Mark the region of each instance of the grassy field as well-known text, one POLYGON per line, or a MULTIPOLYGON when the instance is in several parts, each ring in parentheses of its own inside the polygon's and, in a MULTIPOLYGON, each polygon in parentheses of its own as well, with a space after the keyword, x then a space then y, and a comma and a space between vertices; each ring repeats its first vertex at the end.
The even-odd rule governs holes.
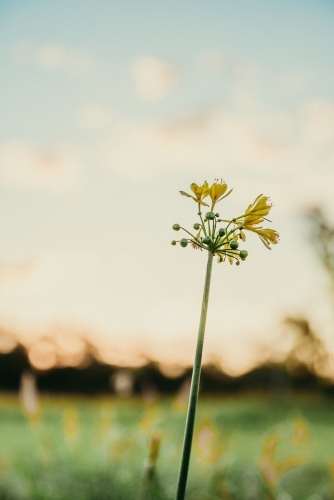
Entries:
MULTIPOLYGON (((140 399, 121 400, 116 398, 86 399, 43 399, 38 416, 34 418, 29 417, 16 399, 2 396, 0 400, 0 500, 123 500, 143 498, 159 500, 173 500, 181 449, 185 413, 184 402, 176 399, 162 398, 149 404, 140 399), (149 490, 143 493, 143 477, 152 435, 161 437, 161 444, 155 473, 149 490)), ((254 395, 233 398, 201 398, 199 405, 187 500, 212 500, 216 499, 235 500, 324 500, 334 499, 334 401, 313 397, 266 398, 254 395)))

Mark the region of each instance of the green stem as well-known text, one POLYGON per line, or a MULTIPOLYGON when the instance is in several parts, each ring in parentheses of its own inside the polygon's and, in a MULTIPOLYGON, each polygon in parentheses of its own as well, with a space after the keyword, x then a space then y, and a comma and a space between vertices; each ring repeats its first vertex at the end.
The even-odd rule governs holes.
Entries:
POLYGON ((216 237, 215 236, 217 221, 216 217, 213 222, 213 231, 212 238, 216 237))
POLYGON ((198 204, 198 214, 199 214, 202 225, 203 231, 204 231, 204 235, 207 236, 207 234, 205 226, 201 213, 201 206, 202 205, 198 204))
POLYGON ((187 230, 181 226, 180 225, 180 229, 184 230, 186 232, 195 240, 196 240, 196 237, 194 236, 187 230))
MULTIPOLYGON (((221 238, 218 246, 215 244, 218 242, 215 242, 214 248, 214 252, 215 251, 219 250, 220 247, 225 244, 229 242, 229 236, 233 233, 238 230, 238 226, 237 228, 234 228, 227 233, 221 238)), ((227 226, 226 231, 228 227, 229 226, 227 226)))
POLYGON ((182 455, 176 495, 176 500, 184 500, 189 466, 194 427, 197 402, 198 397, 201 368, 201 364, 203 347, 209 295, 211 275, 213 258, 214 254, 209 251, 206 273, 200 320, 195 358, 192 376, 187 415, 184 436, 182 455))

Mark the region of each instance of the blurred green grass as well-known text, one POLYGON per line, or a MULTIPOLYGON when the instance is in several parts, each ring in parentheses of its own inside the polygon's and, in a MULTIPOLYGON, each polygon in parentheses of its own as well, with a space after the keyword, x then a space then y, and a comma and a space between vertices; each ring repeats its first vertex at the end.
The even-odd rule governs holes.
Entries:
MULTIPOLYGON (((1 396, 0 401, 0 500, 54 500, 137 499, 153 431, 161 433, 162 440, 156 472, 148 498, 166 500, 173 500, 180 457, 186 408, 177 399, 162 398, 148 404, 139 398, 124 399, 112 398, 42 398, 38 418, 29 417, 16 398, 1 396)), ((334 401, 314 396, 264 397, 257 394, 237 397, 201 398, 199 402, 187 500, 239 499, 316 500, 334 499, 334 448, 333 443, 334 401)))

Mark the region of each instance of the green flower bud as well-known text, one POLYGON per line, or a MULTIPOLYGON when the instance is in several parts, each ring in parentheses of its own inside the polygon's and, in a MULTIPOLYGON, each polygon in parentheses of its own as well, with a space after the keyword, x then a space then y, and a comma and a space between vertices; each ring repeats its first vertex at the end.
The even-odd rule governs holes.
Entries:
POLYGON ((248 255, 248 252, 245 250, 241 250, 239 256, 240 254, 240 258, 244 260, 245 260, 248 255))
POLYGON ((216 220, 219 222, 222 222, 222 220, 220 219, 216 220))
POLYGON ((180 244, 182 247, 186 247, 188 244, 188 240, 184 238, 180 240, 180 244))
POLYGON ((199 223, 195 223, 193 226, 193 227, 195 230, 199 230, 200 228, 200 224, 199 223))
POLYGON ((212 241, 210 236, 204 236, 206 237, 202 238, 202 243, 204 243, 206 245, 210 245, 212 241))
POLYGON ((239 266, 240 264, 240 262, 238 261, 236 261, 236 265, 239 266))
POLYGON ((219 236, 224 236, 226 234, 226 230, 224 228, 220 228, 218 232, 219 232, 219 236))
POLYGON ((199 217, 202 213, 203 212, 198 212, 199 217))
POLYGON ((205 218, 209 220, 213 220, 215 218, 215 214, 212 212, 208 212, 205 214, 205 218))
POLYGON ((215 216, 218 217, 219 217, 219 213, 216 213, 215 216))
POLYGON ((176 245, 176 241, 174 240, 170 243, 174 246, 176 245))
POLYGON ((231 240, 230 243, 230 248, 234 250, 236 250, 238 248, 239 244, 236 240, 231 240))
POLYGON ((234 218, 233 217, 232 222, 236 222, 236 218, 234 218))
POLYGON ((178 224, 174 224, 173 226, 173 230, 178 231, 179 231, 180 227, 180 225, 178 224))

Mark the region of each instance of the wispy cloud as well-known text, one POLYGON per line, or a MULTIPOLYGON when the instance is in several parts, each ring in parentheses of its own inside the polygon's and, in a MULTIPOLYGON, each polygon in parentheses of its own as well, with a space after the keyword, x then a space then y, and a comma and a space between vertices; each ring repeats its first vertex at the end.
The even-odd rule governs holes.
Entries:
POLYGON ((136 122, 124 122, 113 128, 110 139, 101 146, 102 157, 108 166, 121 175, 128 176, 145 177, 156 171, 164 169, 187 170, 200 169, 208 165, 226 176, 236 168, 240 172, 244 171, 248 177, 261 175, 264 185, 267 177, 278 192, 292 203, 309 202, 317 202, 323 196, 328 196, 334 179, 334 104, 326 101, 311 101, 305 103, 293 113, 250 114, 224 111, 223 109, 201 110, 171 119, 153 120, 142 123, 136 122), (271 181, 274 174, 275 182, 271 181))
POLYGON ((0 144, 0 183, 8 188, 15 189, 33 188, 54 191, 62 191, 73 187, 79 183, 82 176, 82 165, 77 152, 73 146, 68 144, 61 144, 44 147, 37 146, 30 142, 18 140, 12 140, 0 144))
POLYGON ((309 141, 316 147, 334 147, 334 103, 324 100, 315 100, 313 101, 305 102, 300 109, 300 116, 301 124, 305 138, 309 141))
POLYGON ((1 265, 0 268, 0 285, 4 285, 9 284, 20 282, 25 279, 29 278, 35 274, 37 266, 37 262, 33 260, 29 259, 15 264, 1 265))
POLYGON ((230 54, 224 54, 218 50, 210 49, 207 49, 200 51, 195 62, 196 67, 201 72, 211 74, 218 73, 222 73, 234 78, 236 80, 253 80, 257 75, 258 69, 254 63, 248 60, 239 59, 230 54))
POLYGON ((92 57, 84 50, 76 48, 68 47, 64 45, 52 42, 47 44, 40 45, 28 40, 22 40, 14 44, 11 50, 11 55, 14 60, 21 64, 34 64, 48 71, 62 70, 74 74, 84 74, 92 67, 93 63, 92 57))
POLYGON ((111 117, 110 112, 100 105, 96 104, 86 104, 81 106, 77 111, 76 116, 76 120, 79 126, 85 129, 93 130, 98 129, 104 127, 110 123, 111 117))
POLYGON ((162 60, 151 57, 140 57, 133 62, 131 69, 135 84, 136 90, 140 98, 146 100, 158 100, 166 96, 176 88, 180 78, 179 72, 175 66, 162 60))

